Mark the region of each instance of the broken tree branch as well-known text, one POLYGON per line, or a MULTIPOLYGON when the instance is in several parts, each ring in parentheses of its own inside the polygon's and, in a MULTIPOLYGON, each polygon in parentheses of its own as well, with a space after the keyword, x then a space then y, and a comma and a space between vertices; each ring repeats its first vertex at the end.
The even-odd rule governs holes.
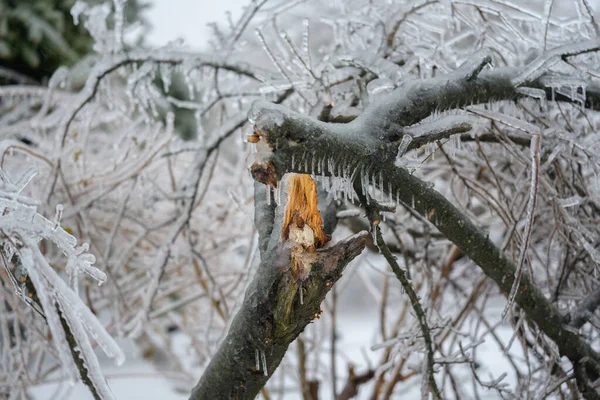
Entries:
MULTIPOLYGON (((397 201, 413 209, 426 218, 480 267, 485 274, 497 283, 503 292, 509 294, 513 284, 516 267, 490 239, 486 234, 429 184, 412 175, 406 169, 394 167, 397 150, 396 140, 402 137, 405 127, 417 123, 435 111, 465 106, 473 103, 512 99, 519 95, 512 81, 523 71, 511 68, 504 68, 491 71, 482 71, 473 79, 449 75, 427 80, 415 80, 406 84, 367 108, 364 113, 348 124, 325 123, 289 110, 284 107, 256 101, 250 114, 261 151, 251 170, 255 179, 274 186, 286 172, 311 173, 349 178, 355 180, 363 176, 379 178, 368 181, 397 201)), ((557 344, 560 354, 567 357, 574 365, 586 358, 585 372, 592 381, 600 377, 600 357, 585 340, 562 323, 561 315, 527 276, 523 276, 515 301, 544 334, 557 344)), ((529 88, 538 85, 537 81, 527 81, 529 88)))
MULTIPOLYGON (((251 399, 255 397, 279 365, 289 346, 309 323, 320 316, 320 306, 326 295, 341 276, 344 269, 349 262, 362 252, 365 246, 367 233, 362 232, 317 252, 317 261, 313 264, 308 278, 300 282, 293 277, 289 268, 289 252, 281 242, 281 215, 278 215, 271 230, 268 247, 263 251, 261 263, 252 281, 247 289, 242 306, 236 315, 226 336, 191 395, 190 399, 228 398, 251 399), (303 302, 298 297, 298 291, 303 289, 303 302)), ((264 212, 256 215, 264 217, 264 212)))

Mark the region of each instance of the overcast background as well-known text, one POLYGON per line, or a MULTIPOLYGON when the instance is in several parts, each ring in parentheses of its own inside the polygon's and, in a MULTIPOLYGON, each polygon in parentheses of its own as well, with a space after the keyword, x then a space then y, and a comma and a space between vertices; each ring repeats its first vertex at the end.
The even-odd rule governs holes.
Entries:
POLYGON ((234 20, 241 15, 243 6, 249 3, 249 0, 155 0, 150 2, 152 7, 146 14, 153 27, 147 37, 149 44, 160 46, 179 38, 184 39, 187 44, 193 48, 200 50, 205 46, 211 35, 211 31, 207 24, 216 21, 222 24, 226 22, 226 12, 231 12, 234 20))

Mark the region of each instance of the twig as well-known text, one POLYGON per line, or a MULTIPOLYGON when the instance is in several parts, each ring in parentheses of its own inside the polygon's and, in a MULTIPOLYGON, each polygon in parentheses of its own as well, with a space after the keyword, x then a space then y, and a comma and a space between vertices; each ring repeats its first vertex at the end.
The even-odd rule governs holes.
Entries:
POLYGON ((353 366, 349 366, 348 378, 347 382, 342 391, 335 399, 338 400, 348 400, 352 398, 358 394, 359 386, 371 380, 375 375, 375 370, 370 369, 360 375, 356 375, 353 366))
POLYGON ((568 324, 577 329, 581 328, 593 315, 595 311, 600 305, 600 286, 590 292, 581 302, 577 308, 571 313, 566 315, 564 322, 568 324))
POLYGON ((373 224, 372 228, 376 237, 377 244, 398 279, 401 283, 404 290, 407 293, 420 325, 427 351, 427 380, 435 399, 443 399, 435 381, 434 373, 434 347, 429 326, 427 322, 427 318, 421 306, 419 297, 414 290, 404 271, 400 267, 384 240, 380 229, 379 224, 373 224))

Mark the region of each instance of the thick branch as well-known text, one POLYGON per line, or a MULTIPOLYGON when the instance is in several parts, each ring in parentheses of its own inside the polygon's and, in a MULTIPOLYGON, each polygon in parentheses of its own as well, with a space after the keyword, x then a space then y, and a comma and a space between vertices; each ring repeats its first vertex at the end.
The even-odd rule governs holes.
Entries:
POLYGON ((190 399, 253 399, 268 380, 280 363, 289 345, 305 328, 311 322, 320 315, 320 305, 331 288, 340 277, 346 265, 364 249, 367 233, 362 232, 319 252, 319 259, 313 266, 309 277, 303 282, 296 281, 289 270, 289 256, 281 244, 277 244, 280 234, 278 229, 274 229, 270 246, 263 256, 262 261, 253 280, 247 289, 244 301, 233 321, 228 333, 192 393, 190 399), (302 305, 298 295, 299 289, 304 291, 302 305))
MULTIPOLYGON (((266 136, 272 150, 276 147, 282 151, 274 156, 278 158, 275 163, 278 176, 291 171, 291 158, 293 153, 297 162, 308 152, 314 153, 316 157, 328 157, 332 150, 355 156, 369 155, 378 150, 380 155, 393 160, 397 149, 392 149, 390 153, 381 152, 379 147, 390 146, 400 140, 406 132, 406 127, 416 124, 434 112, 463 107, 475 103, 483 103, 500 100, 509 100, 523 96, 512 83, 513 79, 519 75, 520 69, 506 67, 488 71, 477 71, 476 79, 469 79, 474 75, 460 73, 441 76, 433 79, 409 81, 388 95, 373 103, 358 117, 348 124, 326 123, 311 119, 282 107, 261 101, 256 101, 249 115, 250 119, 256 122, 256 128, 260 131, 278 131, 275 135, 266 136), (282 170, 281 166, 288 166, 289 170, 282 170), (286 146, 295 148, 286 150, 286 146), (285 155, 288 159, 282 160, 285 155)), ((590 81, 587 87, 584 106, 596 110, 600 110, 600 89, 590 81)), ((543 74, 538 80, 526 83, 528 87, 541 88, 546 91, 548 99, 554 98, 561 101, 576 101, 559 94, 552 94, 552 90, 543 84, 545 77, 543 74)), ((461 131, 460 125, 457 130, 446 130, 442 136, 436 134, 418 138, 409 148, 432 142, 461 131)))

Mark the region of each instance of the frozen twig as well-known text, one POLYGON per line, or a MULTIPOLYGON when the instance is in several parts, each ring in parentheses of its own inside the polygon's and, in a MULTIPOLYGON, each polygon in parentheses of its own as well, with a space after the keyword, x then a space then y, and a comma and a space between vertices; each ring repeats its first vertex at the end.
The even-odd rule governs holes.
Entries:
POLYGON ((435 362, 434 355, 435 351, 430 329, 427 321, 427 317, 421 305, 419 297, 416 293, 405 272, 398 264, 395 258, 387 246, 383 238, 379 224, 371 224, 374 231, 377 244, 402 286, 409 298, 418 320, 423 336, 426 348, 426 368, 427 376, 424 378, 427 382, 432 394, 435 399, 441 399, 442 395, 435 381, 434 372, 434 366, 435 362))
POLYGON ((517 75, 510 80, 515 87, 527 82, 534 81, 545 73, 553 66, 565 58, 600 50, 600 39, 597 38, 586 41, 564 45, 560 46, 548 51, 532 61, 517 75))
POLYGON ((0 170, 3 180, 0 192, 0 207, 3 211, 0 220, 0 232, 2 232, 2 251, 5 262, 16 255, 18 262, 23 269, 25 280, 18 281, 25 287, 16 287, 17 292, 33 306, 37 306, 44 315, 53 339, 62 366, 71 380, 76 378, 75 366, 80 377, 97 399, 109 399, 113 397, 99 366, 97 358, 90 341, 91 336, 108 356, 115 359, 118 364, 123 363, 125 358, 120 348, 96 317, 82 301, 77 292, 78 283, 77 278, 80 271, 88 274, 100 283, 106 281, 106 275, 92 265, 96 258, 87 252, 88 244, 77 246, 77 241, 59 225, 63 206, 57 207, 57 218, 53 223, 37 213, 36 203, 30 199, 18 195, 24 187, 33 177, 36 171, 31 169, 13 184, 6 174, 0 170), (50 265, 37 246, 40 239, 45 239, 59 248, 67 258, 66 271, 71 281, 69 286, 50 265))
POLYGON ((591 291, 570 314, 567 314, 567 318, 565 318, 565 322, 577 329, 581 328, 593 315, 595 311, 600 305, 600 287, 591 291))

